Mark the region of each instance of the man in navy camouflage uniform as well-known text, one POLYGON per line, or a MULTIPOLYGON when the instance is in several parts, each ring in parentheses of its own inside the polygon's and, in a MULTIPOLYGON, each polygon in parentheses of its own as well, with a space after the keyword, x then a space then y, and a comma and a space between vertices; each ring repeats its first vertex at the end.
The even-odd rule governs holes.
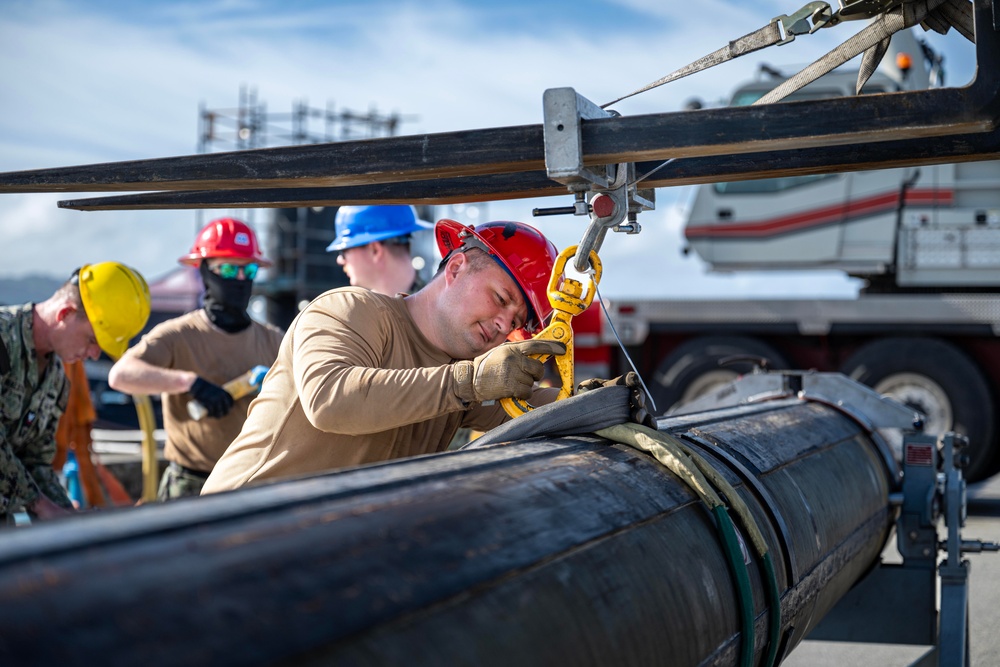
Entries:
POLYGON ((73 507, 51 464, 56 451, 55 432, 69 398, 69 384, 62 362, 98 358, 102 349, 115 359, 124 352, 130 339, 140 332, 149 316, 150 302, 148 287, 140 274, 116 261, 83 266, 45 302, 0 308, 0 526, 10 524, 14 513, 25 510, 35 519, 49 519, 70 513, 73 507))

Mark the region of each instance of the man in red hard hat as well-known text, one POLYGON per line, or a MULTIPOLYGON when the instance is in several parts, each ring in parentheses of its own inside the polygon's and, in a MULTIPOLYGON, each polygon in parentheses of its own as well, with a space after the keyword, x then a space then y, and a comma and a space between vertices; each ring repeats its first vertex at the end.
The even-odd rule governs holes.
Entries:
POLYGON ((275 359, 283 334, 279 328, 253 321, 247 312, 254 279, 259 269, 271 264, 262 256, 256 236, 245 223, 228 217, 209 222, 199 233, 189 253, 178 260, 181 264, 197 267, 205 287, 202 308, 157 325, 111 368, 108 385, 117 390, 131 394, 162 394, 166 445, 164 454, 169 463, 161 481, 158 496, 160 500, 197 495, 216 462, 241 429, 252 397, 235 400, 221 385, 250 371, 256 366, 269 366, 275 359), (207 410, 207 418, 197 420, 188 412, 188 403, 194 399, 207 410))
MULTIPOLYGON (((443 259, 437 274, 424 288, 411 295, 387 296, 353 286, 332 290, 316 298, 292 323, 258 398, 254 401, 242 432, 222 456, 205 485, 203 493, 218 492, 268 480, 444 450, 459 427, 487 430, 509 419, 497 399, 512 397, 533 399, 535 382, 543 376, 543 364, 528 355, 565 353, 563 344, 541 340, 506 341, 514 332, 533 333, 541 329, 551 312, 546 289, 557 254, 555 247, 537 230, 520 222, 493 222, 474 228, 443 219, 434 228, 443 259)), ((556 390, 545 390, 550 401, 556 390)), ((536 395, 532 402, 546 402, 536 395)))

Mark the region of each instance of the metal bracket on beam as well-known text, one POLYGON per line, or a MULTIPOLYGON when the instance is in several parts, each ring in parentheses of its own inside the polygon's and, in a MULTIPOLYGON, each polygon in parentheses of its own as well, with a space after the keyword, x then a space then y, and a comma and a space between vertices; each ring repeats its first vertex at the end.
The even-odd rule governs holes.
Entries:
POLYGON ((615 165, 605 165, 595 170, 583 165, 582 121, 587 120, 613 117, 619 114, 606 111, 580 95, 572 87, 546 89, 543 95, 543 110, 544 114, 543 131, 546 171, 549 178, 568 186, 573 191, 589 190, 593 184, 602 189, 608 189, 616 178, 615 165))
POLYGON ((629 167, 629 172, 627 197, 628 208, 626 216, 627 224, 620 224, 613 229, 617 232, 622 232, 630 234, 637 234, 642 230, 637 221, 638 212, 655 209, 655 190, 651 188, 639 189, 635 183, 634 173, 635 167, 633 162, 629 167))
POLYGON ((543 131, 546 172, 549 178, 567 186, 576 198, 573 208, 536 209, 535 216, 568 213, 590 216, 591 222, 582 239, 574 266, 580 272, 588 271, 590 251, 599 251, 608 229, 633 234, 642 230, 636 219, 638 212, 655 208, 655 193, 653 189, 637 189, 634 163, 588 167, 584 163, 582 129, 583 121, 618 116, 617 112, 608 112, 568 87, 545 90, 543 97, 544 122, 543 131))

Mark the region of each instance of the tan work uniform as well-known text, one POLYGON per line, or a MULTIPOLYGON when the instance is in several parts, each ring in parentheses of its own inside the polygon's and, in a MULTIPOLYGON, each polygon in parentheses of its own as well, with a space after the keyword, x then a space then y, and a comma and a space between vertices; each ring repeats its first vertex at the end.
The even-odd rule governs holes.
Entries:
MULTIPOLYGON (((257 365, 271 366, 276 356, 283 334, 277 327, 256 322, 238 333, 228 333, 214 326, 202 308, 157 325, 126 353, 157 367, 195 372, 207 381, 221 385, 241 375, 257 365)), ((198 421, 191 419, 186 409, 193 396, 185 392, 163 395, 164 426, 167 437, 164 455, 167 460, 196 471, 210 472, 222 453, 241 431, 252 396, 237 400, 231 410, 221 419, 206 417, 198 421)))
POLYGON ((313 301, 293 322, 259 396, 253 402, 242 432, 221 458, 204 486, 203 494, 233 489, 252 483, 444 450, 456 431, 463 425, 486 431, 508 419, 501 406, 464 405, 456 395, 450 357, 430 343, 417 328, 401 295, 390 297, 359 288, 348 287, 327 292, 313 301))

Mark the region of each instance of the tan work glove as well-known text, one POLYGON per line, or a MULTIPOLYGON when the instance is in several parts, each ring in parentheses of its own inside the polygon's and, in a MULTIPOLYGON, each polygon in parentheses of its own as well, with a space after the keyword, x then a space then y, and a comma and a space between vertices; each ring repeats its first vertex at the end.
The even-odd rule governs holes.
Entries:
POLYGON ((630 389, 629 404, 631 421, 656 430, 656 425, 654 417, 650 415, 645 405, 645 393, 638 376, 635 372, 630 371, 624 375, 619 376, 611 380, 607 380, 595 378, 580 383, 577 388, 577 394, 607 386, 624 385, 630 389))
POLYGON ((470 403, 514 397, 525 400, 531 397, 534 383, 542 378, 544 373, 544 363, 527 355, 556 355, 565 353, 565 344, 547 340, 529 340, 503 344, 470 361, 459 361, 452 366, 457 385, 456 393, 463 402, 470 403))

